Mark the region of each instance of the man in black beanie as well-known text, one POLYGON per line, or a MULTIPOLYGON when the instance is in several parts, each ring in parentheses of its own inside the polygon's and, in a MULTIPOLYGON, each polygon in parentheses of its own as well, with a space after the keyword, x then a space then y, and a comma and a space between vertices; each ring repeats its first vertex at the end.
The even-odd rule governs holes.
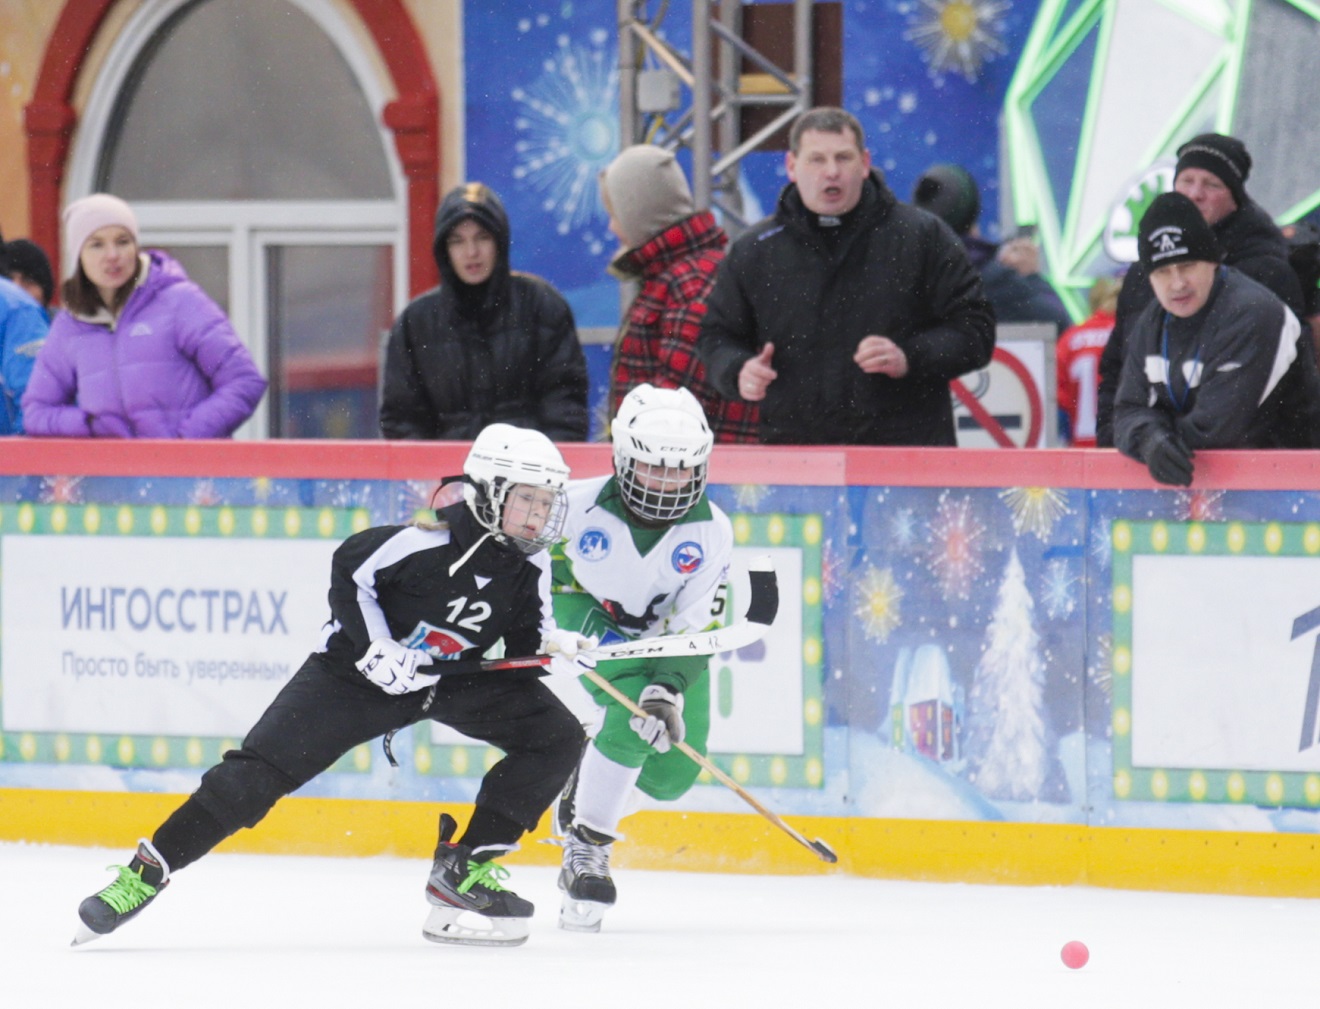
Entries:
MULTIPOLYGON (((1206 133, 1195 136, 1178 148, 1173 189, 1189 198, 1213 232, 1226 263, 1267 287, 1299 315, 1303 310, 1303 296, 1298 278, 1290 265, 1287 241, 1267 213, 1250 198, 1245 189, 1253 161, 1241 140, 1224 134, 1206 133)), ((1151 301, 1153 294, 1144 268, 1139 262, 1127 273, 1117 307, 1115 325, 1101 359, 1097 414, 1097 443, 1100 448, 1114 446, 1113 416, 1114 402, 1132 322, 1151 301)))
POLYGON ((49 315, 54 292, 54 282, 51 264, 44 250, 28 239, 16 239, 7 243, 0 243, 0 257, 4 258, 0 266, 0 275, 6 276, 33 297, 49 315))
POLYGON ((1114 408, 1114 440, 1121 452, 1146 464, 1156 481, 1179 486, 1191 485, 1195 450, 1225 448, 1312 448, 1320 446, 1320 376, 1307 334, 1292 311, 1271 292, 1236 269, 1224 265, 1214 232, 1193 200, 1177 192, 1157 196, 1140 222, 1138 240, 1140 262, 1153 290, 1154 299, 1133 322, 1114 408))

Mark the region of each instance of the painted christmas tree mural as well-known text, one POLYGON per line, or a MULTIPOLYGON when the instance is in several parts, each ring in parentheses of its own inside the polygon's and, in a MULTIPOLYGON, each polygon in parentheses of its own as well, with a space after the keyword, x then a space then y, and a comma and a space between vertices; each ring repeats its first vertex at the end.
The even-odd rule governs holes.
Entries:
POLYGON ((986 632, 985 648, 975 672, 970 699, 968 755, 971 762, 970 779, 988 798, 1027 801, 1039 797, 1046 778, 1050 760, 1047 748, 1043 703, 1045 663, 1041 653, 1041 642, 1033 621, 1034 605, 1017 552, 1012 550, 998 593, 995 610, 986 632))

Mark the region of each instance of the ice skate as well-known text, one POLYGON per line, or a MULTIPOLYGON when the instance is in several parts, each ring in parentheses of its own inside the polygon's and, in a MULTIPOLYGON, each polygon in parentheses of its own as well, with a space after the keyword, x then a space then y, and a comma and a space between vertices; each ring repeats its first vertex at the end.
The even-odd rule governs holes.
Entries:
POLYGON ((142 838, 135 855, 128 866, 109 866, 119 873, 114 881, 98 893, 83 900, 79 907, 80 926, 71 944, 77 946, 112 932, 147 906, 168 883, 170 867, 149 842, 142 838))
POLYGON ((559 922, 561 928, 574 931, 599 932, 605 911, 616 902, 616 888, 609 874, 609 855, 614 838, 579 824, 571 827, 564 837, 563 863, 557 884, 563 893, 559 922))
POLYGON ((449 814, 440 814, 440 837, 426 891, 431 910, 423 927, 423 937, 433 942, 499 946, 518 945, 526 941, 534 908, 531 903, 501 885, 509 872, 492 860, 475 861, 470 847, 449 842, 458 824, 449 814))

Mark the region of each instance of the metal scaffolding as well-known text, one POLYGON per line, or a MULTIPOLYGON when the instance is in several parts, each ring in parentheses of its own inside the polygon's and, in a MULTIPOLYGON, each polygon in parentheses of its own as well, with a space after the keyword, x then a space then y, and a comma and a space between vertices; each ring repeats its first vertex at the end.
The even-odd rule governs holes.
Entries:
POLYGON ((741 28, 743 5, 739 0, 692 0, 692 52, 689 60, 656 32, 669 4, 664 0, 657 15, 648 21, 645 16, 646 0, 618 0, 620 138, 624 145, 647 142, 674 150, 685 146, 692 154, 694 200, 698 208, 721 211, 726 229, 733 236, 747 228, 739 194, 737 163, 812 105, 812 0, 793 0, 793 68, 783 70, 743 40, 741 28), (767 107, 781 110, 749 137, 741 137, 741 112, 747 107, 767 107), (744 63, 751 63, 760 72, 742 73, 744 63), (680 90, 685 87, 691 99, 684 103, 680 90), (665 114, 679 113, 672 123, 665 114))

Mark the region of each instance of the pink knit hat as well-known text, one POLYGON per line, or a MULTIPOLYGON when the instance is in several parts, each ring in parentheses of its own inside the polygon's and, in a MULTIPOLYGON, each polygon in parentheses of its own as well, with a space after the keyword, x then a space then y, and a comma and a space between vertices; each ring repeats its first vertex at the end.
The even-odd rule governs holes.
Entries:
POLYGON ((64 278, 76 275, 83 245, 94 232, 107 226, 118 225, 129 231, 136 242, 138 238, 138 225, 134 212, 126 202, 119 198, 108 194, 96 193, 74 201, 67 206, 63 214, 64 234, 63 252, 65 263, 64 278))

